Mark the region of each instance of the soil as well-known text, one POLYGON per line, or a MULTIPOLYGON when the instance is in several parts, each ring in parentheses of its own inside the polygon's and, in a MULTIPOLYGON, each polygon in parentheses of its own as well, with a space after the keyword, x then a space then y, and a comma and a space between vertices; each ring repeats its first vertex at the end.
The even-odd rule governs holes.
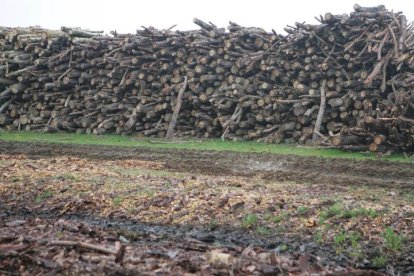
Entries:
POLYGON ((100 160, 117 160, 134 159, 164 162, 167 170, 182 172, 190 172, 196 174, 231 176, 259 176, 264 179, 283 181, 291 181, 303 183, 322 183, 343 185, 369 185, 394 188, 405 188, 409 191, 414 191, 414 164, 375 160, 361 160, 307 157, 292 155, 281 155, 262 153, 247 153, 185 150, 142 148, 133 148, 105 146, 77 145, 34 143, 21 143, 0 141, 0 152, 7 154, 22 154, 33 157, 69 156, 100 160))
POLYGON ((378 275, 398 273, 407 274, 414 272, 414 164, 376 160, 328 159, 264 153, 247 153, 78 145, 6 142, 0 141, 0 252, 0 274, 77 274, 216 275, 277 275, 282 274, 303 275, 312 273, 328 275, 378 275))

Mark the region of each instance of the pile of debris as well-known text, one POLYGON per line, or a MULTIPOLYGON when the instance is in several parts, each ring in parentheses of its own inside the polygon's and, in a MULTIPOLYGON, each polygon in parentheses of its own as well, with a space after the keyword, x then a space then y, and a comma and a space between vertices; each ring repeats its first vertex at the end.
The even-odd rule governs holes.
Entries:
POLYGON ((336 15, 328 13, 320 17, 318 25, 298 23, 285 29, 288 34, 284 36, 257 28, 247 28, 231 22, 227 30, 194 18, 200 29, 192 31, 159 30, 145 27, 134 34, 121 35, 114 32, 109 37, 101 32, 63 27, 59 32, 37 28, 0 28, 0 127, 10 130, 66 131, 97 134, 110 133, 163 137, 172 135, 196 137, 219 137, 237 140, 255 140, 276 143, 317 143, 328 146, 353 150, 384 151, 388 149, 414 151, 414 36, 413 27, 402 13, 390 12, 382 6, 368 8, 355 5, 352 14, 336 15))

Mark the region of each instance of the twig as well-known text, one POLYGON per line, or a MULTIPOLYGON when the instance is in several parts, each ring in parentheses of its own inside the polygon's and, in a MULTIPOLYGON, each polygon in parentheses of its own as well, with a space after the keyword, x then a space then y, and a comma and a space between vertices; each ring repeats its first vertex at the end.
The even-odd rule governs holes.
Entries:
POLYGON ((382 67, 382 72, 383 76, 381 85, 380 90, 381 88, 381 92, 385 92, 386 86, 386 79, 387 73, 386 75, 387 69, 387 68, 390 58, 386 58, 384 62, 383 69, 382 67))
POLYGON ((11 86, 9 87, 2 92, 0 94, 0 99, 3 98, 7 97, 11 92, 11 86))
POLYGON ((166 135, 166 139, 170 139, 173 137, 175 125, 176 125, 177 120, 181 107, 182 101, 182 97, 185 90, 187 86, 187 76, 185 76, 185 78, 181 88, 178 94, 176 103, 172 117, 168 127, 166 135))
POLYGON ((402 115, 397 118, 400 119, 402 121, 407 122, 413 124, 414 124, 414 119, 406 118, 406 117, 402 115))
POLYGON ((10 100, 6 102, 0 107, 0 114, 7 108, 12 101, 13 100, 10 100))
POLYGON ((385 42, 388 38, 389 34, 389 32, 387 32, 384 37, 381 41, 378 47, 377 52, 377 60, 380 61, 381 61, 381 54, 383 46, 385 42))
POLYGON ((88 249, 107 254, 117 254, 117 251, 100 246, 84 242, 73 241, 67 240, 53 240, 48 243, 48 244, 54 246, 52 245, 61 246, 75 246, 83 248, 88 249))
POLYGON ((398 43, 394 32, 391 26, 389 24, 388 27, 391 33, 393 39, 394 45, 394 55, 397 60, 399 56, 398 51, 398 43))
POLYGON ((120 87, 124 86, 126 81, 126 77, 129 71, 129 69, 126 69, 119 85, 120 87))
POLYGON ((69 73, 72 69, 73 68, 70 68, 66 70, 62 75, 58 77, 58 81, 59 81, 69 73))
POLYGON ((380 71, 382 67, 387 61, 391 57, 393 50, 390 50, 385 58, 384 58, 376 64, 374 68, 370 74, 366 79, 364 82, 368 87, 372 84, 373 79, 377 76, 380 71))
POLYGON ((305 100, 303 99, 294 99, 290 100, 274 100, 274 102, 279 103, 293 103, 302 102, 305 100))
POLYGON ((73 52, 71 48, 70 53, 70 57, 68 65, 68 67, 70 67, 72 63, 73 57, 73 52))
POLYGON ((178 25, 176 24, 173 25, 166 30, 169 31, 170 31, 178 25))
POLYGON ((312 141, 315 142, 317 141, 319 137, 317 133, 319 133, 323 118, 326 104, 326 98, 325 89, 326 81, 325 79, 322 83, 321 88, 321 97, 320 106, 317 117, 313 133, 312 141))
POLYGON ((30 70, 36 68, 36 65, 32 65, 34 66, 31 66, 15 71, 6 75, 6 77, 10 77, 18 75, 20 75, 20 74, 30 70))
POLYGON ((110 56, 114 53, 122 50, 122 46, 117 48, 116 48, 109 52, 110 53, 105 54, 105 57, 109 57, 110 56))

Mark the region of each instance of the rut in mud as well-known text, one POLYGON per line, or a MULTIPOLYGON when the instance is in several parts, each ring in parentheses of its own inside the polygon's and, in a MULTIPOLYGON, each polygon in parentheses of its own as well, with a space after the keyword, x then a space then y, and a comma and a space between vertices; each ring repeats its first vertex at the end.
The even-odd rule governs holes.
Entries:
POLYGON ((71 274, 96 272, 126 274, 172 273, 270 275, 285 273, 342 273, 349 275, 392 273, 408 273, 414 270, 414 188, 414 165, 409 163, 345 160, 270 154, 176 150, 24 143, 0 142, 0 273, 12 274, 18 270, 20 274, 49 273, 64 273, 71 274))

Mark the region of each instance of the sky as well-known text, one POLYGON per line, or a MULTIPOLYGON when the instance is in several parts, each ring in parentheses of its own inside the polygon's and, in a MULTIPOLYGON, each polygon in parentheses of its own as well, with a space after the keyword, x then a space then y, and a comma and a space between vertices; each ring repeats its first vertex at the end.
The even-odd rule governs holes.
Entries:
MULTIPOLYGON (((241 25, 251 27, 261 27, 268 31, 275 30, 279 33, 283 33, 283 28, 287 25, 292 25, 296 22, 316 23, 314 17, 329 12, 336 14, 350 13, 356 1, 320 0, 287 0, 283 1, 271 0, 206 0, 202 1, 194 0, 146 0, 142 1, 120 0, 0 0, 0 26, 14 27, 39 26, 50 29, 58 29, 62 26, 73 27, 81 27, 87 29, 108 31, 115 30, 119 33, 133 33, 142 26, 152 26, 162 30, 176 24, 178 30, 187 30, 199 28, 191 21, 196 17, 207 22, 209 21, 220 27, 227 27, 230 20, 241 25)), ((406 0, 359 0, 358 4, 362 6, 374 6, 383 4, 390 10, 403 11, 409 21, 414 21, 414 1, 406 0)))

